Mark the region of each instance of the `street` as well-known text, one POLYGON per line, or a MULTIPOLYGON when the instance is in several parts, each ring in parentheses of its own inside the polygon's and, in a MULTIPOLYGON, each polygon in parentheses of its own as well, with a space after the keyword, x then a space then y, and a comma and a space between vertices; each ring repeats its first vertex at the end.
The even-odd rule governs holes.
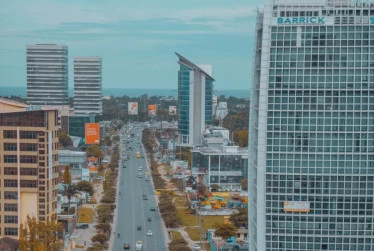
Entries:
POLYGON ((117 204, 116 226, 115 233, 113 240, 113 250, 122 250, 125 242, 130 242, 130 250, 135 250, 135 243, 140 239, 143 244, 143 250, 152 251, 162 251, 166 250, 164 232, 162 228, 160 215, 156 205, 155 194, 151 181, 146 181, 145 177, 145 172, 150 173, 144 155, 143 149, 141 143, 141 133, 140 128, 134 128, 135 136, 130 139, 127 138, 127 135, 122 135, 122 139, 125 143, 129 139, 130 144, 124 143, 126 150, 123 152, 123 144, 120 145, 121 157, 120 165, 119 197, 117 204), (152 236, 145 235, 150 229, 152 232, 152 236), (126 161, 121 161, 125 156, 131 157, 126 161), (141 158, 136 157, 138 150, 141 154, 141 158), (138 177, 139 172, 142 172, 142 178, 138 177), (156 208, 156 211, 150 211, 151 207, 156 208), (143 200, 144 194, 148 200, 143 200), (127 150, 131 146, 133 150, 127 150), (140 231, 137 226, 141 227, 140 231), (139 167, 143 168, 139 171, 139 167), (148 217, 151 219, 149 222, 148 217))

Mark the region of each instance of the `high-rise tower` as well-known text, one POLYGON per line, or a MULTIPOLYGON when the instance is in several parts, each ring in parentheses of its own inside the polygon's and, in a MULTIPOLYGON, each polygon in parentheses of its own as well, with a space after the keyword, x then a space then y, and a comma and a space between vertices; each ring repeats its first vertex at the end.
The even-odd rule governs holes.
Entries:
POLYGON ((35 45, 28 45, 26 50, 27 58, 27 98, 30 104, 37 105, 55 105, 60 106, 68 104, 68 47, 63 45, 49 44, 37 44, 35 45))
POLYGON ((250 250, 374 250, 373 186, 374 174, 374 7, 373 1, 318 0, 314 1, 290 0, 266 0, 263 9, 259 10, 257 20, 249 131, 249 168, 248 201, 250 250))
POLYGON ((90 114, 88 113, 102 114, 102 61, 100 57, 75 57, 74 60, 74 110, 75 114, 90 114))
POLYGON ((212 121, 213 91, 213 82, 215 81, 212 76, 212 65, 196 65, 176 52, 179 59, 180 69, 178 73, 178 118, 179 140, 180 145, 190 146, 197 145, 202 143, 203 133, 206 125, 211 125, 212 121))

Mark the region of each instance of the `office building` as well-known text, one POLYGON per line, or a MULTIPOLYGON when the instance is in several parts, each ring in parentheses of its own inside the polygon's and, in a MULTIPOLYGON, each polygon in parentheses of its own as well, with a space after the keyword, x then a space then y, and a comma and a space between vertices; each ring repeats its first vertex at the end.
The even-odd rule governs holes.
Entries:
POLYGON ((77 115, 81 114, 85 114, 94 113, 101 115, 102 113, 102 61, 100 57, 75 57, 74 60, 74 111, 77 115))
POLYGON ((194 147, 191 151, 191 171, 193 176, 198 177, 200 181, 208 187, 213 185, 217 185, 224 191, 242 191, 242 180, 247 178, 248 162, 248 153, 247 148, 242 148, 235 145, 229 140, 229 130, 222 127, 211 126, 204 131, 202 145, 194 147))
POLYGON ((49 44, 38 44, 27 46, 27 99, 30 104, 35 105, 58 105, 56 106, 68 105, 68 47, 63 45, 49 44))
POLYGON ((324 1, 266 0, 263 9, 259 10, 257 19, 253 83, 250 113, 249 138, 249 224, 250 250, 374 250, 373 184, 374 170, 374 8, 373 1, 324 1))
POLYGON ((190 146, 201 144, 203 132, 206 125, 211 125, 213 113, 212 109, 213 107, 213 82, 215 81, 212 76, 212 65, 196 65, 184 57, 177 53, 179 60, 180 69, 178 73, 178 128, 179 132, 178 143, 179 145, 190 146))
POLYGON ((80 137, 81 138, 85 138, 85 124, 88 123, 95 123, 96 121, 95 117, 96 117, 94 113, 91 113, 87 115, 78 115, 70 116, 68 119, 69 123, 68 127, 69 129, 68 134, 72 136, 80 137))
POLYGON ((26 222, 27 215, 36 217, 38 221, 56 220, 57 206, 57 194, 58 160, 57 150, 58 144, 58 128, 57 124, 58 114, 58 110, 47 107, 31 106, 18 102, 0 98, 0 183, 1 181, 0 191, 1 195, 0 200, 0 237, 9 237, 17 239, 19 236, 19 231, 20 224, 26 222))

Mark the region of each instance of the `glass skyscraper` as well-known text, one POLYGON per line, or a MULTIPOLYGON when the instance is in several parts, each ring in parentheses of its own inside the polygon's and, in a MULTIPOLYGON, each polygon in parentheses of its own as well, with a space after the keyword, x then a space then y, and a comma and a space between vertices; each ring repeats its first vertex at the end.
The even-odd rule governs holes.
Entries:
POLYGON ((249 172, 248 177, 250 250, 374 250, 373 186, 374 172, 374 1, 317 0, 313 1, 277 0, 265 0, 265 5, 257 14, 256 35, 249 131, 249 172))
POLYGON ((178 141, 180 145, 190 146, 202 144, 203 132, 206 125, 211 125, 212 121, 213 93, 213 84, 214 80, 212 76, 212 65, 196 65, 176 52, 179 59, 180 69, 178 73, 178 126, 179 134, 178 141))

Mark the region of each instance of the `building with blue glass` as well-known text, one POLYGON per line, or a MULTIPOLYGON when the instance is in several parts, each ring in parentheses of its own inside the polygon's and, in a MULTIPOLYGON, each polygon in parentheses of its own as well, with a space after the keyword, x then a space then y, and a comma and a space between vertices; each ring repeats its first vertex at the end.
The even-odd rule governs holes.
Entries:
POLYGON ((198 145, 202 143, 203 133, 206 125, 211 125, 212 121, 213 93, 213 82, 215 81, 212 76, 212 65, 196 65, 184 57, 177 53, 176 54, 179 59, 180 70, 178 72, 178 128, 179 132, 178 141, 179 145, 188 146, 198 145))
POLYGON ((320 0, 311 1, 299 0, 265 0, 265 6, 259 10, 257 19, 249 129, 248 170, 248 209, 250 250, 267 251, 292 250, 374 250, 373 184, 374 178, 374 22, 374 1, 320 0))

